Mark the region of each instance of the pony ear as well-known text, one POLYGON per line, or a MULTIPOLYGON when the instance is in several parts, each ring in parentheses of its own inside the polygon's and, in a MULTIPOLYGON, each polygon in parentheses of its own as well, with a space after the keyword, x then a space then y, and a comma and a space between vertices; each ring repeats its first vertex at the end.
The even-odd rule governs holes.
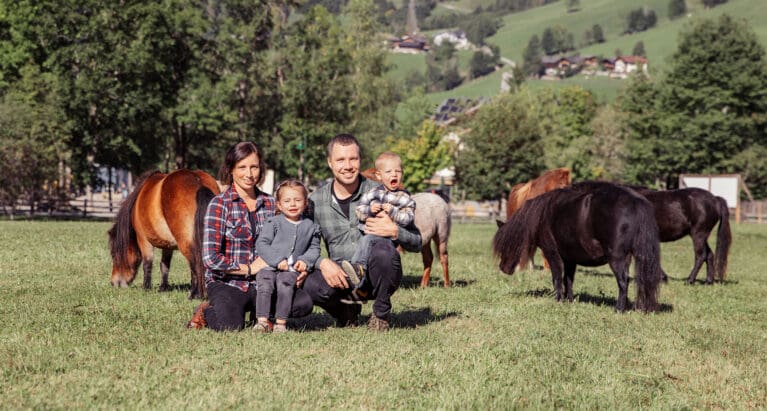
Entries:
POLYGON ((498 228, 500 229, 505 223, 505 222, 499 219, 496 219, 496 223, 498 228))

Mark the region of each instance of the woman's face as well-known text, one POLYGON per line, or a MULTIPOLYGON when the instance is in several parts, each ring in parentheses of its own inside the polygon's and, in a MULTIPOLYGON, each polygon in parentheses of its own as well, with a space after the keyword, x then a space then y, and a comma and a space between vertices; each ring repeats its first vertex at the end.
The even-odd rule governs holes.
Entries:
POLYGON ((261 171, 259 164, 259 159, 256 153, 252 153, 235 164, 231 172, 232 173, 233 183, 236 187, 242 190, 247 191, 253 190, 259 180, 261 171))
POLYGON ((303 191, 292 187, 282 187, 277 205, 278 208, 288 219, 296 221, 298 220, 306 207, 306 198, 303 191))

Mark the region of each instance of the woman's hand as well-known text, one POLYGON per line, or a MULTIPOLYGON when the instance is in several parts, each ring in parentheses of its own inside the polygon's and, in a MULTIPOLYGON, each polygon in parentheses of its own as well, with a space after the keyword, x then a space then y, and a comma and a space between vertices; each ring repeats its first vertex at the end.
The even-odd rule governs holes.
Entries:
POLYGON ((268 264, 260 257, 259 257, 250 264, 251 272, 254 276, 259 271, 264 268, 268 267, 268 264))
POLYGON ((324 278, 327 284, 333 288, 346 289, 344 288, 350 288, 346 279, 346 275, 339 265, 330 259, 328 258, 323 258, 320 263, 319 267, 324 278))

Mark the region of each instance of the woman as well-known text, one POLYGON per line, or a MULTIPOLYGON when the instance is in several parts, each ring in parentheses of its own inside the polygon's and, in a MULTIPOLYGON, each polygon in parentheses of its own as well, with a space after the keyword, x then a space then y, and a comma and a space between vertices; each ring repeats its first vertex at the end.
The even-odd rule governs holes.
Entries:
MULTIPOLYGON (((206 327, 219 331, 244 329, 246 313, 254 310, 256 297, 255 273, 268 265, 257 255, 256 240, 266 219, 274 215, 276 208, 275 198, 259 190, 258 185, 263 182, 266 168, 260 149, 253 142, 240 142, 229 148, 219 173, 219 180, 230 187, 212 199, 208 206, 204 221, 202 252, 203 262, 206 268, 205 278, 208 300, 199 305, 187 327, 198 329, 206 327)), ((295 292, 291 317, 307 315, 312 309, 311 298, 305 293, 295 292)))

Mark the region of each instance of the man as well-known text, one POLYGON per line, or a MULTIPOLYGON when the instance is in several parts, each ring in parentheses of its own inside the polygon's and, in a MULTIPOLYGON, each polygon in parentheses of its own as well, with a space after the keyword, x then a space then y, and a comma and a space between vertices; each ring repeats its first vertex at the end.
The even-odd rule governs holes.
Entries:
MULTIPOLYGON (((318 189, 310 197, 310 216, 320 227, 329 258, 321 258, 318 262, 319 270, 298 279, 299 283, 303 282, 303 288, 312 298, 313 302, 335 317, 339 326, 354 325, 361 310, 360 305, 344 305, 340 300, 349 294, 349 285, 346 274, 339 264, 343 260, 351 260, 362 237, 355 211, 362 195, 379 184, 360 176, 360 146, 355 137, 349 134, 338 134, 327 145, 327 161, 333 175, 333 181, 318 189)), ((373 218, 369 218, 365 223, 365 233, 383 237, 372 243, 365 286, 368 298, 374 300, 368 328, 383 331, 389 328, 391 309, 391 297, 398 288, 403 276, 400 257, 392 241, 394 240, 406 250, 415 252, 420 251, 421 243, 420 233, 413 223, 401 228, 385 213, 379 213, 373 218)))

